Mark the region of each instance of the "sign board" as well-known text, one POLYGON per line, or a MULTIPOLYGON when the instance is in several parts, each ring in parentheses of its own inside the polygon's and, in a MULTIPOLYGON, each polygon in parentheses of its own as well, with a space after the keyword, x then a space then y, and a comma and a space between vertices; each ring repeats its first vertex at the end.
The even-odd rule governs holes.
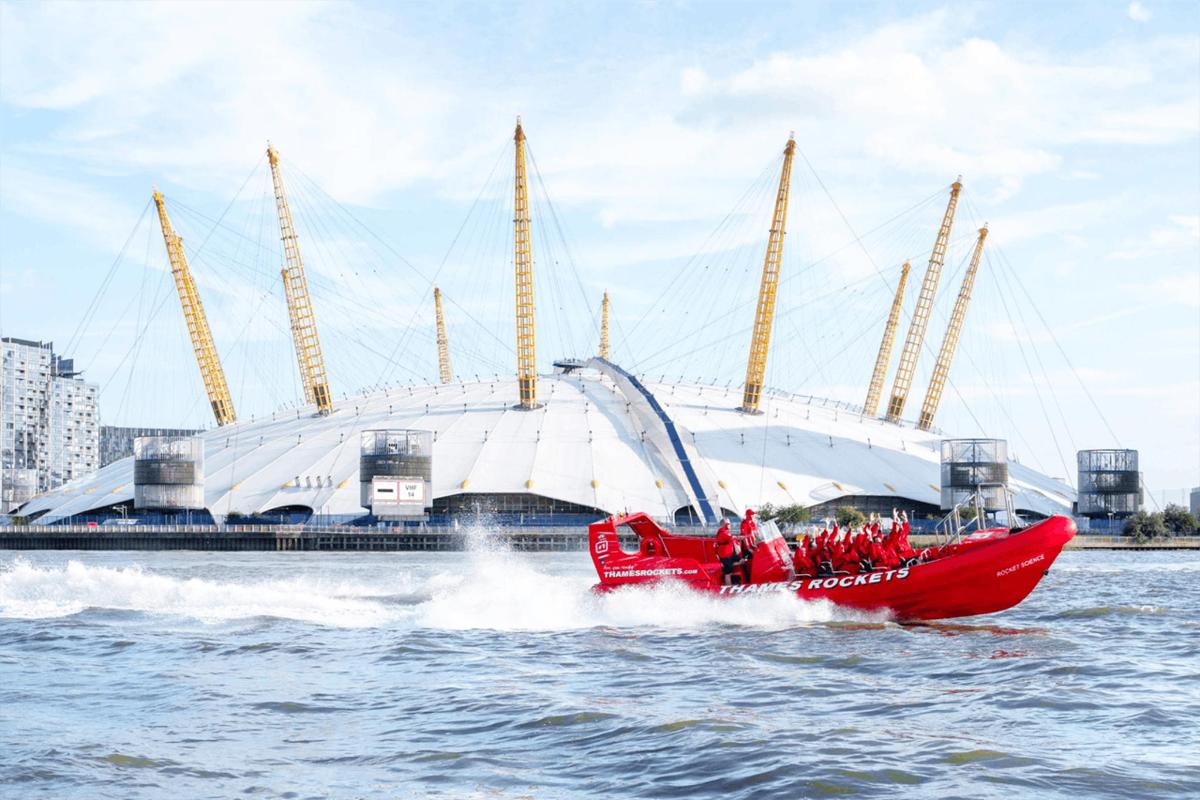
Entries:
POLYGON ((426 484, 422 477, 392 477, 376 476, 372 479, 370 496, 371 510, 376 517, 422 517, 426 506, 426 484))

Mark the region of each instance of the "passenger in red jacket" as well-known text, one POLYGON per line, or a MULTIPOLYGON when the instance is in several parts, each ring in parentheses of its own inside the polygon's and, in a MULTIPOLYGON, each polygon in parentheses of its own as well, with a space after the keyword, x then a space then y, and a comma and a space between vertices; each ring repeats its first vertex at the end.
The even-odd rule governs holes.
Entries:
POLYGON ((825 531, 822 535, 820 540, 817 554, 814 560, 814 564, 818 570, 818 574, 832 574, 835 568, 834 564, 836 551, 835 547, 836 541, 831 532, 825 531))
POLYGON ((743 537, 752 536, 757 532, 757 524, 755 518, 755 512, 751 509, 747 509, 740 525, 740 532, 743 537))
POLYGON ((740 540, 739 544, 741 552, 743 577, 745 584, 751 581, 753 555, 757 544, 757 526, 753 509, 747 509, 740 525, 740 540))
POLYGON ((797 546, 793 558, 793 570, 796 575, 814 575, 816 572, 810 553, 811 541, 807 535, 802 540, 797 537, 797 546))
POLYGON ((848 550, 848 543, 847 538, 843 537, 835 540, 833 547, 832 560, 835 572, 850 572, 852 563, 855 559, 848 550))
POLYGON ((870 547, 867 533, 864 532, 855 537, 854 546, 854 555, 859 565, 861 571, 867 571, 871 568, 870 557, 870 547))
POLYGON ((893 531, 895 538, 894 549, 900 561, 905 562, 918 558, 918 555, 909 542, 909 537, 911 526, 906 512, 898 512, 893 508, 893 531))
POLYGON ((732 585, 734 568, 738 559, 728 520, 723 520, 717 532, 715 543, 715 553, 722 566, 722 585, 732 585))

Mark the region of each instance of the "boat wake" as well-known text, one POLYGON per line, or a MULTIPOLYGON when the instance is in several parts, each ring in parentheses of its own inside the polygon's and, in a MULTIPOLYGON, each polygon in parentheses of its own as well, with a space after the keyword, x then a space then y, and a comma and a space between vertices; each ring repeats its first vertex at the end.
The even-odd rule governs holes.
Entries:
POLYGON ((369 627, 387 623, 390 613, 369 587, 304 577, 243 583, 192 578, 185 579, 156 573, 137 565, 120 568, 90 565, 74 560, 62 566, 36 566, 23 559, 16 559, 0 567, 0 618, 45 619, 72 616, 91 610, 117 610, 195 618, 206 623, 261 617, 272 617, 346 627, 369 627))
POLYGON ((373 564, 370 576, 336 579, 310 571, 280 579, 248 576, 246 581, 173 576, 135 565, 122 567, 92 565, 76 560, 57 565, 38 565, 20 557, 0 564, 0 618, 45 619, 68 617, 99 610, 193 619, 208 624, 257 618, 273 618, 334 627, 357 628, 388 627, 444 630, 569 631, 596 628, 652 628, 684 630, 722 625, 777 629, 807 624, 884 621, 886 617, 839 608, 826 602, 806 602, 785 593, 739 598, 733 601, 699 593, 679 584, 639 587, 603 594, 592 593, 593 578, 584 574, 555 574, 537 560, 493 545, 470 550, 455 570, 443 564, 423 570, 399 563, 384 575, 373 564))

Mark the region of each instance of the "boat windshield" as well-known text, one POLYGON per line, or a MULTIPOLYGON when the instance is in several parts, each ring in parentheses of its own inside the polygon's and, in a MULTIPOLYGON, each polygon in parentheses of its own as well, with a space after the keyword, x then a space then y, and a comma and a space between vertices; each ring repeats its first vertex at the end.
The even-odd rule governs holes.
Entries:
POLYGON ((766 542, 783 538, 778 526, 774 520, 757 521, 758 537, 759 542, 766 542))

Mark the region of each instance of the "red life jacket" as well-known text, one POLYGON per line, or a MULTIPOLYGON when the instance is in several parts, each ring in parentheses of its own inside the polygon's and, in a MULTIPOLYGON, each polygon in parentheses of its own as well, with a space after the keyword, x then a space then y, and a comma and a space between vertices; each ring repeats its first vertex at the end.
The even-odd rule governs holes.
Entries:
POLYGON ((869 550, 867 536, 864 534, 860 534, 855 541, 855 555, 861 560, 869 556, 869 550))
POLYGON ((732 536, 727 527, 722 527, 718 532, 716 539, 716 554, 718 558, 723 559, 728 558, 734 555, 734 545, 732 536))
POLYGON ((886 555, 881 545, 873 542, 870 549, 870 559, 875 566, 883 566, 886 560, 886 555))

